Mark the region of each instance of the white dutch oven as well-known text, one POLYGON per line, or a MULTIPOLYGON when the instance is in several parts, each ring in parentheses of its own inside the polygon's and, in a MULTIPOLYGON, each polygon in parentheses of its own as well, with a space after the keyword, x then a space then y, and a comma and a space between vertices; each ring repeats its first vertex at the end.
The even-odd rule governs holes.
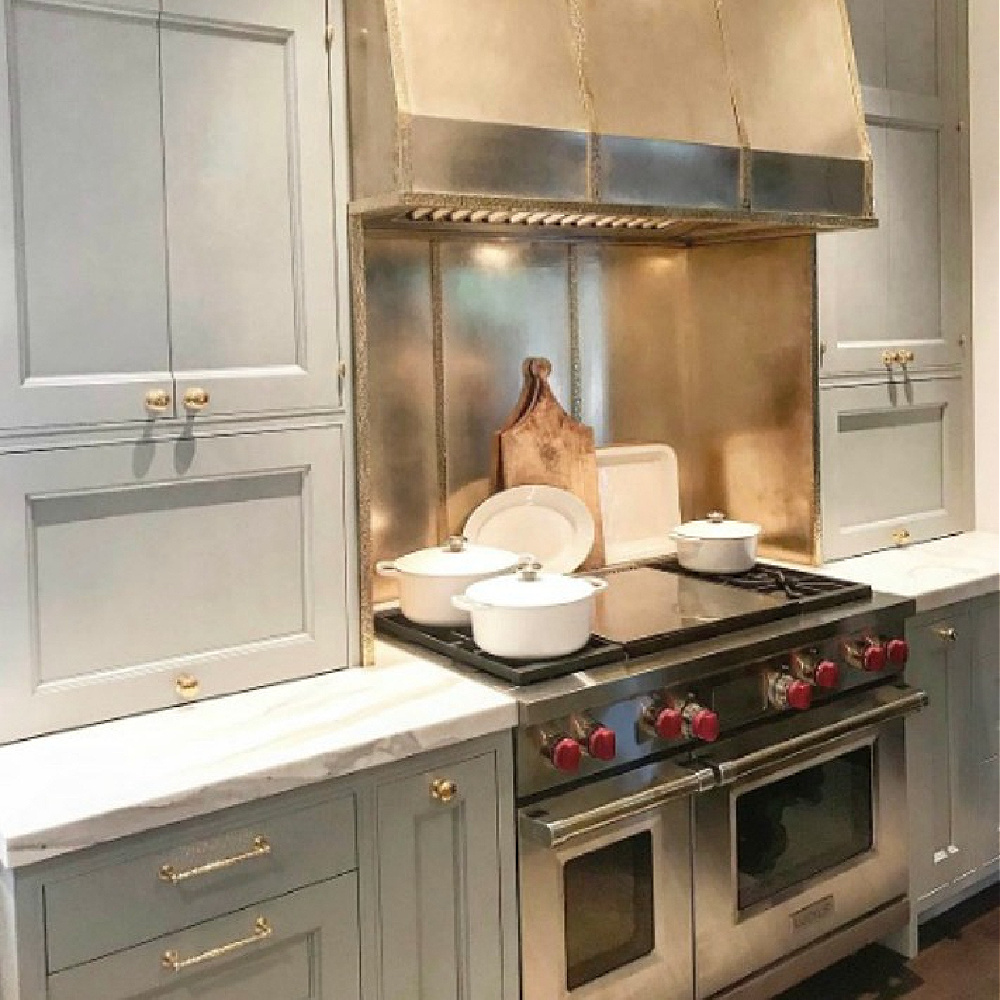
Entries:
POLYGON ((744 522, 727 520, 722 513, 712 512, 703 520, 687 522, 678 526, 670 536, 676 542, 677 556, 681 566, 697 572, 710 573, 738 573, 751 569, 756 561, 757 541, 762 529, 760 525, 744 522))
POLYGON ((469 587, 464 596, 457 596, 452 599, 455 606, 471 614, 473 637, 478 646, 491 655, 515 659, 541 659, 569 654, 585 646, 591 636, 595 595, 608 587, 603 579, 542 573, 537 562, 525 566, 516 574, 483 581, 469 587))
POLYGON ((501 549, 471 544, 464 537, 452 536, 443 546, 415 551, 391 561, 376 562, 376 570, 380 575, 395 578, 399 581, 399 602, 403 615, 414 622, 427 625, 465 625, 469 623, 468 613, 452 604, 452 597, 462 593, 472 584, 500 574, 512 572, 518 565, 518 554, 501 549))

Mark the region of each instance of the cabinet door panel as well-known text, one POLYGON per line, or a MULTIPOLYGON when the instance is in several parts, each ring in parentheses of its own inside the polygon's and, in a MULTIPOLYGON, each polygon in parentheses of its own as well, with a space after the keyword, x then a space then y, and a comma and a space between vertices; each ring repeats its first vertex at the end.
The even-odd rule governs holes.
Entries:
POLYGON ((910 853, 911 895, 915 901, 925 900, 924 909, 968 867, 970 852, 966 823, 968 775, 962 761, 969 703, 970 622, 967 613, 917 619, 907 625, 907 637, 912 648, 907 670, 907 681, 928 692, 929 707, 907 721, 907 778, 910 822, 910 853), (949 641, 942 632, 953 628, 957 641, 949 641))
POLYGON ((504 997, 497 803, 498 789, 495 756, 491 754, 381 786, 377 796, 377 823, 383 1000, 500 1000, 504 997), (459 788, 451 802, 435 801, 429 790, 434 779, 453 780, 459 788))
POLYGON ((260 904, 49 977, 48 1000, 76 1000, 99 997, 103 1000, 258 1000, 357 1000, 359 993, 359 946, 356 875, 352 873, 260 904), (163 957, 170 953, 183 962, 236 942, 247 942, 226 953, 207 958, 176 971, 163 967, 163 957), (263 917, 271 933, 255 939, 255 921, 263 917))
POLYGON ((194 673, 207 696, 346 665, 346 611, 341 436, 339 428, 115 445, 0 457, 0 540, 7 598, 0 638, 0 688, 5 704, 17 707, 0 718, 0 737, 7 739, 174 703, 174 679, 179 672, 194 673))
POLYGON ((822 388, 820 395, 823 543, 824 558, 833 559, 888 547, 894 543, 893 532, 906 531, 911 541, 921 541, 962 530, 968 526, 967 490, 962 471, 962 381, 958 379, 920 380, 906 379, 868 386, 822 388))
POLYGON ((972 729, 977 761, 984 762, 1000 755, 1000 599, 994 596, 976 603, 973 619, 974 624, 973 677, 974 688, 972 729))
POLYGON ((181 399, 188 388, 207 388, 211 413, 261 412, 337 405, 339 398, 329 86, 324 5, 301 0, 283 0, 268 4, 236 4, 222 0, 166 3, 162 23, 163 120, 170 286, 171 353, 181 399))
POLYGON ((0 100, 0 381, 0 427, 146 419, 144 396, 149 389, 170 389, 157 26, 156 3, 132 3, 133 10, 98 10, 83 4, 45 5, 19 0, 0 9, 0 100))

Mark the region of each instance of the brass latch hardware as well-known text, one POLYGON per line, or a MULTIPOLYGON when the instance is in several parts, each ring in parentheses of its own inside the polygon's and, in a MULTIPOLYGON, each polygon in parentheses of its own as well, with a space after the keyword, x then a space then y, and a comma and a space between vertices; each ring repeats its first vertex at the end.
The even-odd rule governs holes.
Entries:
POLYGON ((947 627, 941 627, 934 630, 938 637, 949 642, 957 642, 957 632, 955 628, 949 626, 947 627))

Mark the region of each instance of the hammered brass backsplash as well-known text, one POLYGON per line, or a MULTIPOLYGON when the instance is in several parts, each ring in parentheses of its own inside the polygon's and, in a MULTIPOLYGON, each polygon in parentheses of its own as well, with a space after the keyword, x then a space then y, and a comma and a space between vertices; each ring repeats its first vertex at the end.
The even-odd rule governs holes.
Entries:
POLYGON ((689 520, 714 509, 763 524, 762 553, 800 561, 813 561, 817 525, 814 332, 814 250, 811 236, 692 248, 376 234, 364 237, 365 282, 355 304, 357 350, 365 353, 365 383, 357 386, 366 418, 359 447, 367 450, 368 481, 359 484, 369 510, 370 565, 362 568, 363 626, 374 602, 394 597, 389 581, 373 577, 373 562, 428 545, 461 528, 470 511, 486 496, 490 440, 519 393, 521 359, 542 354, 553 361, 553 388, 565 406, 595 428, 598 444, 666 442, 679 453, 682 516, 689 520))

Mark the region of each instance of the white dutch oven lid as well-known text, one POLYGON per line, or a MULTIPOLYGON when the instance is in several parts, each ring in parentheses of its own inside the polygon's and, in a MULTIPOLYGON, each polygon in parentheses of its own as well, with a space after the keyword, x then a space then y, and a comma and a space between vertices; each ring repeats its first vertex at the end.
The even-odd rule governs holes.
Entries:
POLYGON ((463 536, 451 536, 443 546, 424 549, 410 553, 396 559, 393 564, 398 571, 422 576, 470 576, 511 570, 518 564, 519 555, 506 550, 469 543, 463 536))
POLYGON ((701 540, 708 539, 744 539, 758 536, 763 528, 757 524, 726 519, 724 514, 717 512, 712 512, 707 515, 705 519, 682 523, 675 529, 674 535, 684 538, 701 540))
POLYGON ((470 586, 465 593, 469 601, 477 605, 501 608, 524 608, 549 607, 570 604, 589 598, 607 587, 607 582, 601 579, 586 577, 574 577, 540 572, 540 563, 534 562, 522 566, 518 573, 481 581, 470 586))

